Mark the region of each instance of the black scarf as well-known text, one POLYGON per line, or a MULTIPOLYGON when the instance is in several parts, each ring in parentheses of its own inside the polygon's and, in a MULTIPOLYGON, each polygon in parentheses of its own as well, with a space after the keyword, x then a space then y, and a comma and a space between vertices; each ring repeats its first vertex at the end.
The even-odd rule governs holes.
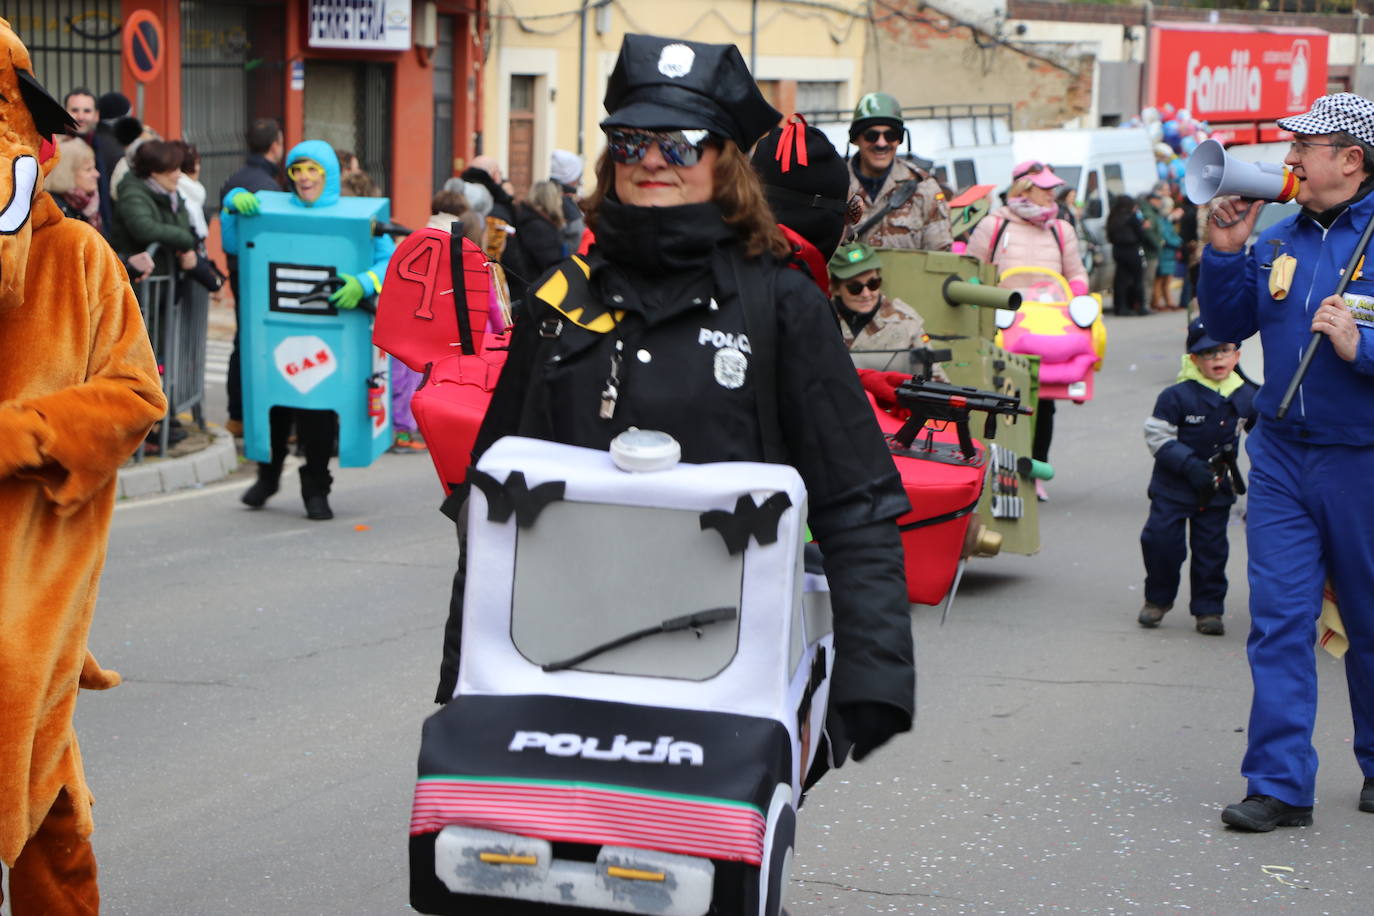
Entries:
POLYGON ((870 177, 861 170, 860 157, 856 154, 853 158, 851 164, 853 173, 860 183, 871 202, 876 200, 883 185, 892 170, 892 165, 877 177, 870 177))
POLYGON ((852 334, 856 337, 863 328, 872 321, 882 304, 881 296, 874 308, 867 312, 859 312, 852 310, 845 306, 840 298, 836 297, 832 301, 836 312, 849 328, 852 334))
POLYGON ((651 278, 686 271, 696 272, 709 266, 712 253, 716 248, 737 239, 734 230, 726 223, 719 207, 713 202, 667 207, 641 207, 624 205, 608 195, 599 206, 595 233, 597 249, 606 259, 624 270, 651 278))

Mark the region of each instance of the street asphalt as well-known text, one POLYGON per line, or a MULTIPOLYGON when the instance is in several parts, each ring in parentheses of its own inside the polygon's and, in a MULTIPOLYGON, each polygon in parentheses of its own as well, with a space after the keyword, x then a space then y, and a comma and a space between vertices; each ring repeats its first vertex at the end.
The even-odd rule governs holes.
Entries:
MULTIPOLYGON (((1315 826, 1258 835, 1231 832, 1218 821, 1218 808, 1245 795, 1239 772, 1249 705, 1244 533, 1234 523, 1226 636, 1205 638, 1192 630, 1185 593, 1157 631, 1137 627, 1142 573, 1138 546, 1150 461, 1140 429, 1158 391, 1174 380, 1185 335, 1182 313, 1109 320, 1109 349, 1094 403, 1059 408, 1040 554, 973 561, 945 626, 936 608, 913 608, 919 672, 917 725, 867 761, 828 774, 802 809, 788 908, 794 916, 870 913, 1369 913, 1374 895, 1374 816, 1355 810, 1361 777, 1350 750, 1351 723, 1341 663, 1320 655, 1322 698, 1314 741, 1322 758, 1315 826)), ((108 693, 82 694, 77 725, 93 792, 105 914, 136 916, 388 914, 407 911, 406 834, 420 724, 430 711, 455 551, 452 525, 435 510, 442 496, 426 457, 385 455, 373 468, 338 471, 332 522, 305 521, 294 478, 258 513, 237 503, 247 478, 119 506, 91 643, 100 661, 123 672, 126 684, 108 693)))

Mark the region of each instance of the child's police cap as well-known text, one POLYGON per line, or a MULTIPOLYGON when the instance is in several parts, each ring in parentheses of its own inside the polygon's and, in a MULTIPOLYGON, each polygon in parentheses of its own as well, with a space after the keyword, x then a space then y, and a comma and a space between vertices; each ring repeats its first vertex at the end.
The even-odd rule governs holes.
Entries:
POLYGON ((1223 342, 1216 340, 1208 334, 1201 318, 1196 318, 1188 325, 1186 348, 1188 353, 1194 354, 1219 347, 1223 342))
POLYGON ((765 100, 736 46, 732 44, 713 44, 647 35, 626 34, 607 88, 603 104, 610 115, 600 123, 602 127, 629 127, 651 129, 703 129, 732 141, 746 152, 755 141, 778 123, 782 115, 765 100))

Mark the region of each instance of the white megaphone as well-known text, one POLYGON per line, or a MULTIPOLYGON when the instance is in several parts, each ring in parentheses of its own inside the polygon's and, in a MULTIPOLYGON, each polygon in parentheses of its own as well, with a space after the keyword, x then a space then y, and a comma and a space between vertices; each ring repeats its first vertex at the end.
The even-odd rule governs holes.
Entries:
POLYGON ((1298 193, 1300 181, 1286 168, 1278 164, 1246 162, 1227 155, 1221 143, 1209 138, 1198 146, 1188 159, 1184 179, 1185 193, 1191 202, 1200 205, 1216 197, 1235 195, 1248 200, 1285 202, 1293 199, 1298 193))

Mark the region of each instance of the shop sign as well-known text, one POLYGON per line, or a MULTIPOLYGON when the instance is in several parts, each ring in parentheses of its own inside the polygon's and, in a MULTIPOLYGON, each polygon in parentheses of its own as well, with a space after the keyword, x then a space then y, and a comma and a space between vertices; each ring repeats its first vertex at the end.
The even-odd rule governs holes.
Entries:
POLYGON ((411 46, 411 0, 309 0, 308 46, 316 48, 405 51, 411 46))
POLYGON ((1149 76, 1150 103, 1157 107, 1167 103, 1190 112, 1195 119, 1213 121, 1270 121, 1309 110, 1311 102, 1326 92, 1329 33, 1320 30, 1268 28, 1263 31, 1232 26, 1158 24, 1152 28, 1149 76))

